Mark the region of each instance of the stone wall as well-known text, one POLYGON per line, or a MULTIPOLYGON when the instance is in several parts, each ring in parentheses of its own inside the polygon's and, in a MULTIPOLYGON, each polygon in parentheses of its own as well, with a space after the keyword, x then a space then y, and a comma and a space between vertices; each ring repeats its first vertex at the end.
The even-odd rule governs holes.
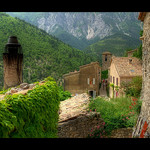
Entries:
POLYGON ((4 71, 4 87, 5 89, 16 86, 22 83, 23 82, 22 79, 23 79, 22 76, 22 70, 23 54, 17 54, 15 55, 7 53, 3 53, 3 57, 4 71))
POLYGON ((66 74, 63 76, 64 80, 64 90, 70 91, 72 95, 81 94, 85 92, 94 91, 96 91, 96 95, 100 94, 99 93, 99 84, 101 81, 101 69, 99 65, 99 62, 92 62, 89 64, 85 64, 87 65, 80 66, 80 70, 79 71, 71 72, 68 74, 66 74), (93 81, 93 80, 95 80, 94 84, 93 81), (89 84, 88 82, 89 79, 89 84))
POLYGON ((58 126, 58 137, 61 138, 85 138, 90 134, 92 129, 94 130, 96 129, 98 125, 102 125, 103 121, 104 123, 103 119, 100 118, 100 114, 95 112, 91 112, 89 113, 83 114, 69 119, 65 121, 59 123, 58 126))
POLYGON ((143 53, 142 58, 143 61, 142 66, 143 79, 142 88, 142 100, 143 100, 140 114, 136 125, 133 132, 133 137, 140 137, 142 132, 144 132, 145 136, 143 137, 150 137, 150 123, 149 125, 150 120, 150 13, 148 12, 147 12, 144 20, 143 29, 143 34, 142 49, 143 53), (148 127, 146 124, 146 127, 144 126, 146 122, 147 125, 148 123, 148 127))
POLYGON ((116 129, 112 131, 110 138, 131 138, 132 136, 133 129, 131 128, 118 128, 120 129, 116 129))
POLYGON ((105 52, 102 54, 102 71, 107 70, 108 70, 108 69, 110 66, 111 62, 112 54, 108 52, 109 53, 105 52), (105 61, 105 57, 107 57, 107 61, 105 61))

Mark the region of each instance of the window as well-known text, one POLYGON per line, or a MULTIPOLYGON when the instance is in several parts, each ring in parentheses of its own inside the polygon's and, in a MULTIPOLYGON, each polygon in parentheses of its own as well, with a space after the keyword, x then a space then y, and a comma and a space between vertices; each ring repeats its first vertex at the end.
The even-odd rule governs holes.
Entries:
POLYGON ((87 80, 87 84, 89 84, 89 77, 87 80))
POLYGON ((93 78, 93 86, 95 83, 95 78, 93 78))
POLYGON ((118 78, 116 78, 116 84, 118 87, 118 78))
POLYGON ((113 82, 115 85, 115 77, 113 77, 113 82))
POLYGON ((105 55, 105 61, 107 61, 107 55, 105 55))

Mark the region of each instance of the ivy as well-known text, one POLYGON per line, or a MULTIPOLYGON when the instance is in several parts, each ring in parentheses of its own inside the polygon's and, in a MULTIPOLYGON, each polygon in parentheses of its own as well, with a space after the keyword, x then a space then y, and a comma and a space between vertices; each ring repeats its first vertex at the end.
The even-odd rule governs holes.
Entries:
POLYGON ((55 81, 50 77, 46 79, 44 80, 46 80, 45 84, 41 85, 37 84, 35 88, 32 90, 28 91, 27 95, 17 94, 12 95, 8 95, 4 100, 0 101, 0 137, 19 138, 46 138, 57 137, 57 124, 59 117, 58 112, 60 100, 58 90, 59 90, 57 85, 55 81))

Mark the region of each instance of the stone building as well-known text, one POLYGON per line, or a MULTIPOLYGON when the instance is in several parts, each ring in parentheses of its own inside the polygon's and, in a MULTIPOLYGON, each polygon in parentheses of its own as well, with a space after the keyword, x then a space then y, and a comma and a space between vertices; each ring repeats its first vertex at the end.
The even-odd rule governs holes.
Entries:
POLYGON ((102 55, 102 71, 107 70, 108 70, 108 69, 110 66, 112 54, 109 52, 103 52, 102 55))
POLYGON ((150 137, 150 123, 149 125, 150 119, 150 12, 140 12, 139 15, 138 19, 142 21, 143 23, 143 36, 139 38, 142 40, 142 53, 143 51, 142 60, 143 60, 142 65, 142 76, 143 80, 142 87, 142 105, 140 114, 138 118, 137 123, 133 132, 133 137, 150 137))
MULTIPOLYGON (((129 82, 131 81, 133 77, 138 76, 142 76, 142 66, 141 62, 138 58, 132 57, 117 57, 113 56, 111 62, 111 64, 109 70, 109 83, 113 83, 115 87, 117 86, 120 87, 122 82, 129 82)), ((124 96, 123 90, 116 88, 113 89, 111 86, 109 89, 109 95, 112 99, 113 96, 116 97, 124 96)))
POLYGON ((23 81, 22 75, 23 65, 22 67, 23 63, 23 57, 21 45, 19 44, 16 36, 10 36, 8 40, 8 42, 5 47, 5 52, 3 54, 4 73, 4 87, 5 89, 16 86, 22 83, 23 82, 22 79, 23 81))
POLYGON ((99 85, 101 81, 101 67, 99 66, 99 62, 92 62, 89 64, 85 64, 87 65, 80 66, 80 70, 78 71, 71 72, 63 76, 64 80, 64 90, 70 91, 72 95, 74 95, 83 93, 87 93, 88 92, 92 97, 96 97, 94 96, 99 95, 99 85))

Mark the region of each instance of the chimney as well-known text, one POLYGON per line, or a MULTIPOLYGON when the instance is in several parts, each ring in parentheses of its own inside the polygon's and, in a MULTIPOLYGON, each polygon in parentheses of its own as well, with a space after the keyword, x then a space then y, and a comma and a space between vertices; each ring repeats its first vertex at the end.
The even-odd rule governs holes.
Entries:
POLYGON ((19 85, 23 82, 22 74, 23 66, 23 59, 22 48, 20 44, 19 44, 16 36, 10 36, 8 40, 8 42, 5 46, 5 49, 3 55, 4 72, 4 89, 9 89, 7 88, 13 87, 19 85))

